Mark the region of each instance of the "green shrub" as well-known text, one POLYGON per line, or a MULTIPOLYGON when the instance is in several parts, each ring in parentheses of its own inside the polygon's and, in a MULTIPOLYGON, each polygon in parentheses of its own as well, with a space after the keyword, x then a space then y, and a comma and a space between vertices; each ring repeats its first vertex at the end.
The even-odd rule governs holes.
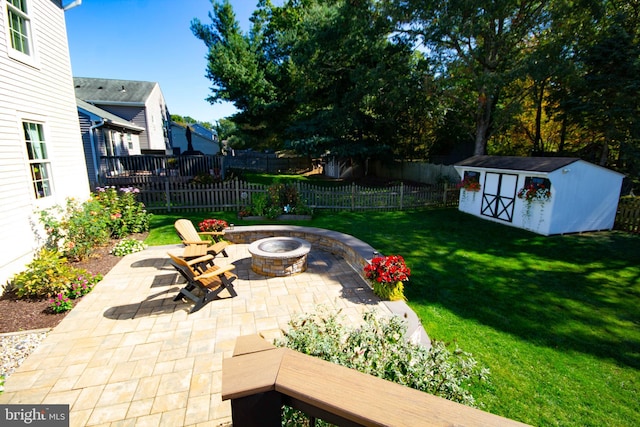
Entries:
POLYGON ((117 243, 111 251, 112 254, 116 256, 125 256, 132 253, 139 252, 143 250, 147 247, 143 242, 135 239, 123 239, 117 243))
POLYGON ((57 251, 42 249, 32 261, 26 266, 26 270, 14 276, 9 283, 8 289, 13 292, 20 298, 50 298, 54 295, 60 294, 67 295, 72 283, 77 280, 79 276, 91 276, 84 270, 75 268, 69 265, 65 257, 61 257, 57 251))
POLYGON ((264 215, 266 218, 273 219, 277 218, 279 215, 283 214, 283 210, 277 206, 272 205, 267 207, 264 212, 264 215))
POLYGON ((343 325, 336 314, 315 314, 303 316, 290 322, 290 329, 281 340, 276 341, 276 345, 282 346, 397 383, 470 406, 476 406, 476 402, 468 389, 488 380, 488 369, 479 367, 471 355, 456 348, 452 351, 442 342, 433 342, 430 349, 405 341, 406 325, 400 317, 378 318, 373 311, 364 314, 364 324, 358 328, 351 328, 343 325))
POLYGON ((127 187, 116 190, 115 187, 98 187, 93 195, 93 200, 97 201, 108 215, 108 221, 111 237, 120 238, 133 233, 141 233, 149 230, 151 214, 146 211, 144 204, 137 201, 136 196, 139 192, 139 189, 132 187, 127 187))
POLYGON ((68 199, 65 208, 58 206, 40 212, 40 219, 47 233, 46 248, 52 250, 60 250, 65 257, 74 260, 81 260, 87 257, 94 248, 104 244, 109 240, 110 233, 109 216, 101 204, 91 199, 81 204, 74 199, 68 199))
POLYGON ((313 210, 304 204, 299 195, 298 188, 293 184, 276 182, 268 187, 266 193, 257 193, 253 194, 250 207, 245 207, 240 210, 239 217, 245 217, 250 215, 263 216, 270 219, 274 219, 283 214, 311 215, 313 210))
POLYGON ((252 195, 252 201, 251 199, 252 204, 250 210, 252 214, 257 216, 261 216, 265 215, 265 211, 268 205, 268 198, 267 194, 261 193, 256 193, 252 195))

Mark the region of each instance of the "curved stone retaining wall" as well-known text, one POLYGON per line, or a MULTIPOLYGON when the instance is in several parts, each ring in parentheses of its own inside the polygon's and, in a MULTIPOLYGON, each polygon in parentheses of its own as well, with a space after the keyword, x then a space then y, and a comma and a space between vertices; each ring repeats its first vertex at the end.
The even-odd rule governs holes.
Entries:
MULTIPOLYGON (((225 229, 225 239, 231 242, 241 244, 250 244, 255 241, 263 238, 281 236, 301 238, 310 242, 312 247, 342 257, 362 278, 364 282, 369 284, 364 275, 364 266, 369 263, 374 254, 375 249, 366 243, 348 234, 320 228, 288 225, 257 225, 255 226, 236 226, 232 229, 225 229)), ((384 304, 395 314, 403 318, 408 322, 407 340, 430 347, 430 340, 419 319, 410 307, 403 301, 385 301, 384 304)))

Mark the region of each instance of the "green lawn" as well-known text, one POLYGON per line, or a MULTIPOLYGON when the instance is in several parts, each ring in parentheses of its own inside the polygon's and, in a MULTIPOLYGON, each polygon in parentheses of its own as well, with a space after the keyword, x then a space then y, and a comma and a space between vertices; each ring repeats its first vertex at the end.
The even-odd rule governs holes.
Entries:
MULTIPOLYGON (((474 395, 487 411, 534 425, 619 426, 636 424, 640 417, 640 237, 616 232, 546 237, 475 218, 451 209, 405 212, 321 213, 311 221, 297 224, 332 229, 357 236, 385 254, 402 254, 413 271, 405 290, 410 305, 418 314, 431 338, 448 342, 472 353, 479 362, 491 369, 491 385, 474 391, 474 395)), ((178 242, 172 223, 181 215, 155 215, 152 221, 152 231, 146 243, 152 245, 178 242)), ((195 222, 210 217, 221 218, 242 225, 233 212, 186 215, 195 222)))

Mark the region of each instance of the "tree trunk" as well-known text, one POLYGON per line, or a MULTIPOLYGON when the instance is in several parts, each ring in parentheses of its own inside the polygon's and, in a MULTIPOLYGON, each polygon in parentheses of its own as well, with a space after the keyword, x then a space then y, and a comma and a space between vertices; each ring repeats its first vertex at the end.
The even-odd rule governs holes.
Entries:
POLYGON ((562 117, 561 125, 561 129, 559 145, 559 153, 562 154, 564 153, 565 142, 566 140, 567 128, 566 117, 562 117))
POLYGON ((536 100, 537 106, 536 110, 535 123, 534 150, 535 155, 541 155, 544 151, 544 146, 542 142, 541 131, 541 124, 543 108, 544 92, 545 87, 546 83, 546 78, 541 83, 536 94, 536 100))
POLYGON ((486 89, 482 88, 478 97, 478 102, 476 116, 476 134, 474 150, 474 155, 485 155, 487 144, 491 131, 493 106, 495 105, 495 97, 488 95, 486 89))

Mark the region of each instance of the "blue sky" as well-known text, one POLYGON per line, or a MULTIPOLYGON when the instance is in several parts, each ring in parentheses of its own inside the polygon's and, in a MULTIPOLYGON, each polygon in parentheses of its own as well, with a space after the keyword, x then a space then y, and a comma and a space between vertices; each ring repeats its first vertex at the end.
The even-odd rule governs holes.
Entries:
MULTIPOLYGON (((65 12, 73 76, 81 77, 93 77, 150 81, 158 82, 171 113, 192 117, 197 120, 212 122, 231 115, 237 110, 230 104, 211 104, 204 100, 210 93, 210 81, 205 77, 207 49, 203 42, 195 37, 190 30, 190 23, 193 18, 198 18, 204 23, 211 23, 207 13, 213 9, 210 0, 83 0, 81 5, 65 12)), ((249 19, 258 0, 231 0, 238 21, 245 32, 249 27, 249 19)))

